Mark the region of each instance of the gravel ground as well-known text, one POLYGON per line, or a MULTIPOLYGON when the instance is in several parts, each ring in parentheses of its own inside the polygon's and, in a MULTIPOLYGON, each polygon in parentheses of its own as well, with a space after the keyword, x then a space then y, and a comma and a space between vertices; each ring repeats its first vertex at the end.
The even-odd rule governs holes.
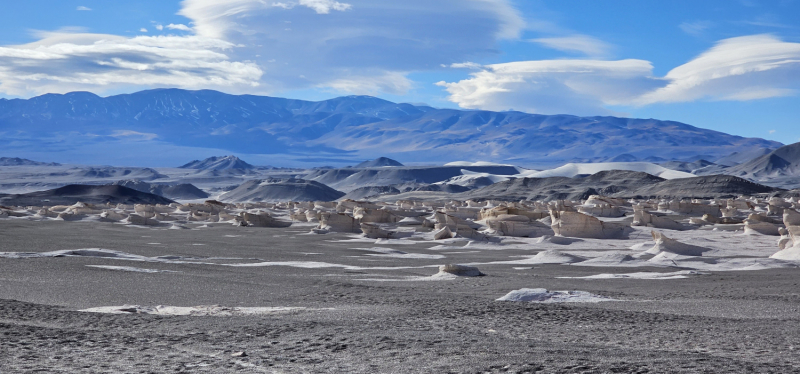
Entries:
POLYGON ((307 235, 304 228, 273 229, 239 228, 226 225, 194 230, 145 229, 97 222, 36 222, 0 220, 0 252, 39 252, 96 247, 144 256, 172 256, 160 262, 141 262, 99 257, 0 258, 0 372, 96 373, 230 372, 305 373, 470 373, 493 372, 526 373, 727 373, 800 373, 800 314, 799 269, 722 272, 669 280, 607 279, 602 280, 562 279, 556 277, 643 271, 675 272, 672 268, 601 268, 555 265, 479 265, 486 276, 433 281, 421 278, 436 273, 435 264, 497 261, 535 253, 536 248, 452 251, 431 249, 436 243, 385 245, 353 240, 346 234, 307 235), (186 306, 206 305, 308 308, 273 314, 246 316, 174 316, 86 313, 79 309, 126 304, 186 306), (586 291, 618 300, 598 303, 544 304, 494 301, 508 292, 520 288, 586 291), (265 261, 312 261, 350 266, 306 268, 285 266, 233 267, 228 265, 265 261), (443 259, 378 257, 358 248, 389 248, 416 254, 445 255, 443 259), (123 266, 171 272, 144 273, 86 266, 123 266), (378 269, 374 267, 405 267, 400 269, 378 269))

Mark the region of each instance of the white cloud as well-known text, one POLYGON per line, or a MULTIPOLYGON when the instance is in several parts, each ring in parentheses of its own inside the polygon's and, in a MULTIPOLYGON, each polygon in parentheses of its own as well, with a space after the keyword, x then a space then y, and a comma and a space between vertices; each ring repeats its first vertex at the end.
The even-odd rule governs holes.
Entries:
POLYGON ((776 131, 777 130, 769 130, 769 134, 774 134, 776 131))
POLYGON ((344 77, 333 80, 320 85, 322 88, 328 87, 340 92, 367 95, 375 95, 379 93, 387 93, 399 95, 407 93, 413 86, 412 82, 403 73, 397 72, 389 72, 382 75, 377 74, 366 76, 362 76, 344 77))
POLYGON ((687 102, 705 98, 715 100, 737 100, 741 101, 791 95, 800 87, 800 43, 784 42, 771 35, 762 34, 732 38, 720 41, 713 47, 687 63, 673 69, 663 78, 669 82, 666 86, 642 96, 638 103, 645 104, 660 102, 687 102))
POLYGON ((76 10, 81 11, 91 11, 92 9, 85 6, 78 6, 76 9, 76 10))
POLYGON ((512 109, 547 114, 571 114, 588 115, 610 113, 602 106, 624 103, 636 98, 640 93, 652 88, 659 83, 651 78, 652 65, 647 61, 630 59, 615 61, 589 60, 558 60, 526 61, 489 65, 483 71, 472 73, 471 78, 453 83, 439 82, 450 94, 449 99, 464 108, 498 110, 507 110, 512 109))
POLYGON ((160 24, 157 24, 155 27, 156 29, 160 31, 164 29, 164 26, 160 24))
POLYGON ((343 3, 331 0, 300 0, 299 3, 301 5, 313 9, 316 13, 321 14, 328 14, 331 10, 340 11, 344 11, 349 9, 353 6, 351 4, 343 3))
POLYGON ((299 5, 312 9, 318 14, 329 14, 331 10, 338 11, 345 11, 353 7, 351 4, 336 2, 338 1, 326 0, 301 0, 298 2, 273 2, 270 6, 285 9, 292 9, 299 5))
POLYGON ((183 24, 172 24, 172 23, 168 25, 165 27, 171 30, 191 31, 193 30, 189 27, 183 24))
POLYGON ((514 109, 542 113, 601 114, 610 112, 605 108, 610 105, 623 105, 638 106, 651 104, 703 100, 727 100, 742 101, 792 95, 800 88, 800 43, 784 42, 771 35, 754 35, 723 40, 696 58, 672 70, 663 77, 653 77, 651 62, 639 60, 604 61, 600 60, 558 60, 524 61, 484 66, 483 70, 472 73, 470 78, 456 82, 439 82, 450 94, 449 99, 462 107, 496 110, 514 109))
POLYGON ((410 72, 437 69, 443 64, 459 63, 468 59, 497 54, 497 40, 504 38, 515 38, 526 25, 508 0, 421 0, 391 1, 349 0, 345 1, 313 0, 296 1, 228 0, 224 2, 212 0, 185 0, 179 13, 190 19, 195 33, 200 36, 226 40, 246 47, 233 51, 236 58, 264 62, 277 56, 282 63, 280 67, 265 69, 261 87, 267 92, 324 87, 353 92, 392 92, 402 92, 411 85, 404 75, 410 72), (291 30, 287 30, 286 23, 291 24, 291 30))
POLYGON ((196 36, 179 37, 175 36, 140 36, 129 38, 119 36, 98 34, 53 32, 40 34, 45 37, 37 42, 23 45, 0 47, 0 92, 14 96, 25 96, 50 92, 59 93, 78 90, 88 90, 97 92, 132 87, 144 88, 157 87, 206 88, 252 90, 259 85, 259 79, 264 72, 253 62, 233 60, 227 55, 237 47, 226 41, 196 36))
MULTIPOLYGON (((460 68, 475 69, 479 69, 483 68, 483 65, 473 62, 465 62, 461 63, 453 63, 448 66, 451 68, 460 68)), ((444 65, 442 66, 446 66, 448 65, 444 65)))
POLYGON ((137 141, 150 141, 158 138, 158 135, 153 133, 144 133, 131 130, 116 130, 109 136, 117 138, 124 138, 128 140, 137 141))
POLYGON ((145 33, 149 32, 148 31, 146 28, 142 28, 138 31, 145 33))
POLYGON ((578 52, 593 57, 600 57, 607 56, 612 48, 611 45, 591 36, 583 35, 573 35, 571 36, 543 38, 533 39, 530 41, 538 43, 550 48, 566 52, 578 52))

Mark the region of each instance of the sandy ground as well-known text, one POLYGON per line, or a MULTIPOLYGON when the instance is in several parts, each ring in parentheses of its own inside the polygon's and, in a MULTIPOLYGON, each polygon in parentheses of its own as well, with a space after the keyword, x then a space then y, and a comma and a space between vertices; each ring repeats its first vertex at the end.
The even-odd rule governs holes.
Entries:
MULTIPOLYGON (((309 235, 306 226, 283 229, 244 228, 222 225, 194 230, 140 228, 110 223, 0 220, 0 252, 46 252, 95 248, 104 249, 65 253, 58 257, 0 256, 0 373, 37 372, 72 373, 91 372, 160 373, 164 372, 343 373, 478 373, 482 372, 645 373, 697 372, 710 373, 800 373, 800 280, 798 267, 747 271, 700 271, 675 279, 593 279, 565 278, 642 272, 674 273, 682 268, 501 264, 487 263, 524 259, 555 245, 526 240, 505 239, 502 245, 474 246, 458 240, 445 246, 433 242, 377 243, 345 234, 309 235), (539 303, 494 301, 511 291, 523 288, 581 291, 616 300, 590 303, 539 303), (136 304, 141 312, 162 305, 227 311, 225 315, 104 314, 78 311, 82 309, 136 304), (471 278, 430 278, 445 263, 475 263, 487 276, 471 278), (232 313, 236 307, 273 308, 254 314, 232 313)), ((762 258, 777 250, 774 237, 746 237, 717 232, 704 234, 745 260, 749 253, 762 258)), ((627 247, 647 241, 645 234, 629 240, 598 243, 586 240, 559 247, 586 257, 609 251, 629 251, 627 247)))

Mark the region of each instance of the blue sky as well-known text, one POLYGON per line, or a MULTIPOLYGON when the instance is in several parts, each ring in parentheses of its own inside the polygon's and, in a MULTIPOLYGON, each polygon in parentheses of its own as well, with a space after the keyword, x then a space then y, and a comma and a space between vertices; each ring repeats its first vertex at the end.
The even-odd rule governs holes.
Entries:
POLYGON ((82 90, 108 95, 164 86, 320 100, 347 94, 369 94, 400 102, 425 103, 439 107, 524 111, 549 114, 613 115, 674 120, 734 134, 791 143, 800 141, 800 1, 709 0, 699 1, 612 1, 408 0, 403 2, 366 0, 256 0, 116 1, 29 0, 6 3, 0 17, 0 97, 32 97, 43 93, 82 90))

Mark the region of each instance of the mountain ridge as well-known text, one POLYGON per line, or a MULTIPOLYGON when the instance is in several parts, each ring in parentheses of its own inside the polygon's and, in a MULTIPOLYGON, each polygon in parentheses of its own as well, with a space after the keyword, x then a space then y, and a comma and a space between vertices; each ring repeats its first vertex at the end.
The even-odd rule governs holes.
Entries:
POLYGON ((0 131, 15 131, 15 136, 43 143, 42 134, 65 137, 81 134, 96 141, 136 138, 137 142, 156 141, 180 147, 210 148, 241 154, 287 154, 358 160, 384 156, 409 162, 447 162, 465 158, 530 165, 538 163, 597 162, 622 157, 627 160, 661 158, 668 160, 688 159, 702 155, 718 158, 755 148, 775 149, 783 144, 758 138, 745 138, 673 121, 598 116, 544 115, 515 112, 495 112, 479 110, 440 109, 393 102, 369 96, 344 96, 318 102, 253 95, 232 95, 210 90, 190 91, 172 88, 141 91, 133 93, 102 97, 86 92, 41 95, 30 99, 0 100, 0 131))

